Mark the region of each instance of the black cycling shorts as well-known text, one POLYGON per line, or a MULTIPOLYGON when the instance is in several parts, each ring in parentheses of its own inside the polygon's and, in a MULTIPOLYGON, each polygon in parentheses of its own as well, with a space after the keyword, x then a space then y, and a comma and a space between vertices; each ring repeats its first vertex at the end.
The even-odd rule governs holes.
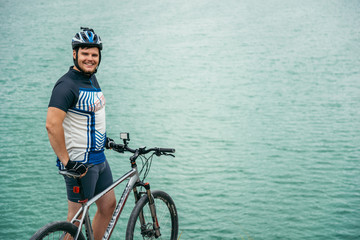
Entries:
MULTIPOLYGON (((90 199, 97 194, 103 191, 113 183, 113 179, 110 167, 106 159, 105 162, 95 165, 89 168, 85 176, 81 178, 81 182, 83 189, 85 199, 90 199)), ((64 175, 67 191, 67 196, 69 201, 76 202, 81 199, 80 193, 74 193, 73 186, 79 186, 76 179, 65 176, 64 175)))

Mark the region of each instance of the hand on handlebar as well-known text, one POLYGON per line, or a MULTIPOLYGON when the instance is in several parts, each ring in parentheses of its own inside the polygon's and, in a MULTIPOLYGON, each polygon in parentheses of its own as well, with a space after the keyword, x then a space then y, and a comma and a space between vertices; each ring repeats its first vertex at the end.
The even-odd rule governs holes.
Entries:
POLYGON ((108 137, 106 138, 105 147, 107 149, 112 149, 111 145, 116 143, 114 141, 114 140, 108 137))

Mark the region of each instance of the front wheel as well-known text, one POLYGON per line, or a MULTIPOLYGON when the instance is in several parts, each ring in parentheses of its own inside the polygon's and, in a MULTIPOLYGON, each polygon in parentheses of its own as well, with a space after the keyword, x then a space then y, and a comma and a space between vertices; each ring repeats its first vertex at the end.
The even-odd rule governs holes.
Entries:
MULTIPOLYGON (((53 222, 46 225, 36 232, 30 239, 31 240, 52 239, 74 239, 75 236, 78 228, 74 225, 69 222, 61 221, 57 221, 59 222, 53 222)), ((79 237, 76 239, 81 240, 85 240, 85 239, 82 233, 80 231, 79 237)))
MULTIPOLYGON (((177 211, 174 203, 171 197, 166 193, 162 191, 152 191, 153 198, 155 203, 156 213, 157 218, 160 228, 161 235, 158 239, 176 240, 178 233, 178 220, 177 211)), ((134 208, 130 216, 126 232, 126 240, 141 239, 155 239, 155 231, 153 225, 153 221, 150 210, 148 196, 144 195, 137 203, 134 208), (145 224, 142 225, 139 220, 139 216, 142 211, 144 216, 145 224)))

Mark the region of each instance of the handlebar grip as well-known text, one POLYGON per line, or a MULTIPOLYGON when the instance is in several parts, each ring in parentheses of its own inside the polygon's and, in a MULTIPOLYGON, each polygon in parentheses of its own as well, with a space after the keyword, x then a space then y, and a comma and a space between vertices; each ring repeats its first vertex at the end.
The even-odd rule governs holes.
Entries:
POLYGON ((117 144, 114 142, 110 142, 109 144, 110 148, 114 150, 115 151, 120 152, 118 153, 123 153, 125 149, 124 150, 124 145, 122 144, 117 144))
POLYGON ((159 151, 162 152, 175 153, 175 149, 171 148, 159 148, 159 151))

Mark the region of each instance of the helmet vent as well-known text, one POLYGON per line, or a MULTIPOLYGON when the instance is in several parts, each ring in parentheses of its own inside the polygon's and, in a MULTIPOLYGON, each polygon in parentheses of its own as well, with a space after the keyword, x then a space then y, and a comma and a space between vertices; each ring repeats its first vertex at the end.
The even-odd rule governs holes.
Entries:
POLYGON ((83 31, 76 33, 76 34, 72 40, 72 45, 73 49, 77 48, 78 47, 96 47, 100 49, 98 50, 102 50, 102 45, 101 38, 96 34, 95 34, 94 30, 89 28, 81 27, 81 31, 82 29, 83 31))

